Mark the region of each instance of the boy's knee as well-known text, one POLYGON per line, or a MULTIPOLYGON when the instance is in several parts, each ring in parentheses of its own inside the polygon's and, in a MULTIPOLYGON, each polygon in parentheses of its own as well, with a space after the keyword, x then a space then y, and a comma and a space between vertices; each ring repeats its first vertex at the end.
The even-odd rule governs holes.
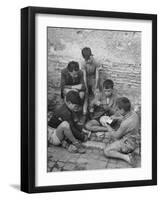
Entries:
POLYGON ((85 125, 85 128, 88 130, 90 130, 91 126, 90 120, 89 123, 88 121, 85 125))
POLYGON ((111 153, 112 152, 116 150, 114 149, 110 146, 109 146, 105 148, 104 151, 104 155, 109 156, 111 153))
POLYGON ((70 127, 69 123, 67 121, 63 121, 61 124, 61 127, 65 129, 69 129, 70 127))
POLYGON ((79 91, 79 95, 81 99, 84 99, 85 95, 85 92, 81 91, 80 93, 79 91))
POLYGON ((104 155, 107 156, 108 156, 110 151, 109 148, 105 148, 104 151, 104 155))

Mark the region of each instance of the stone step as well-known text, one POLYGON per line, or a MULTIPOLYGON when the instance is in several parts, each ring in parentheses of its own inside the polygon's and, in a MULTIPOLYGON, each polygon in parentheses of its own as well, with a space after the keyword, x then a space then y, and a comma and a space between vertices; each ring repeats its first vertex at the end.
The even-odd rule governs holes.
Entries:
POLYGON ((101 142, 93 141, 88 141, 81 144, 83 145, 83 146, 87 148, 94 148, 103 150, 105 147, 106 146, 105 143, 101 142))
MULTIPOLYGON (((108 145, 110 145, 110 142, 104 143, 106 142, 92 141, 89 141, 82 143, 83 146, 87 148, 96 149, 102 150, 108 145)), ((138 148, 136 148, 134 152, 136 153, 134 154, 140 155, 141 154, 141 150, 139 146, 138 148)))
POLYGON ((100 142, 104 143, 105 144, 111 143, 111 139, 109 137, 108 138, 104 132, 98 132, 94 133, 91 133, 89 140, 91 141, 100 142))

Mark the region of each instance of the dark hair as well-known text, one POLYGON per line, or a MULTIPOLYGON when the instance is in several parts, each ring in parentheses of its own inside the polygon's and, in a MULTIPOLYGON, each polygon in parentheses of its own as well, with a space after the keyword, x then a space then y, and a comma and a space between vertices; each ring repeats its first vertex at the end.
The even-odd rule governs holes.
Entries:
POLYGON ((81 103, 81 99, 78 92, 76 91, 69 91, 66 95, 66 102, 71 102, 72 104, 81 105, 82 101, 81 103))
POLYGON ((104 81, 103 84, 103 88, 109 89, 113 89, 114 83, 112 80, 108 79, 104 81))
POLYGON ((122 109, 126 112, 130 111, 131 107, 131 103, 129 99, 125 97, 121 97, 117 99, 117 105, 119 109, 122 109))
POLYGON ((72 61, 68 63, 67 68, 69 72, 78 71, 79 70, 79 66, 78 62, 72 61))
POLYGON ((92 55, 91 49, 88 47, 84 47, 82 50, 82 55, 84 58, 89 57, 92 55))

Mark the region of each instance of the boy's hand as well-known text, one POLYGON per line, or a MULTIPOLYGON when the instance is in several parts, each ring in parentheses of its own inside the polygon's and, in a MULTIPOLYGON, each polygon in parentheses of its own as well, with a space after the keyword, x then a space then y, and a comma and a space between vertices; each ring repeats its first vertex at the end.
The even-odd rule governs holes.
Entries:
POLYGON ((81 90, 82 88, 82 84, 78 84, 80 85, 76 85, 72 86, 72 89, 81 90))
POLYGON ((95 104, 95 105, 100 106, 101 102, 100 101, 96 101, 95 104))
POLYGON ((114 139, 115 138, 114 135, 114 131, 107 131, 109 132, 105 132, 105 136, 109 138, 114 139))
POLYGON ((119 118, 114 115, 113 115, 109 117, 113 120, 119 118))
POLYGON ((103 107, 107 112, 109 110, 109 106, 105 104, 104 103, 103 107))
POLYGON ((109 117, 113 120, 122 120, 123 116, 119 116, 113 115, 109 117))

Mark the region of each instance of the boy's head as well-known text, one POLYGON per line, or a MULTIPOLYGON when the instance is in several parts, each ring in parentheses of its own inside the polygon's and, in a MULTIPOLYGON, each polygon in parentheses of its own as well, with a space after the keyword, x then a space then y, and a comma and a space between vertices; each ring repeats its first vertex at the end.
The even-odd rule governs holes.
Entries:
POLYGON ((73 78, 76 78, 78 76, 79 66, 78 62, 72 61, 68 63, 67 67, 68 71, 73 78))
POLYGON ((81 99, 78 92, 74 91, 69 91, 67 94, 65 99, 66 103, 66 104, 71 111, 77 112, 79 110, 82 103, 81 99))
POLYGON ((103 84, 103 92, 105 93, 106 97, 110 97, 113 93, 113 89, 114 85, 113 81, 109 79, 108 79, 104 81, 103 84))
POLYGON ((131 110, 131 103, 129 99, 125 97, 121 97, 117 99, 117 104, 118 112, 122 115, 124 115, 131 110))
POLYGON ((82 55, 85 60, 85 61, 89 61, 91 56, 92 56, 92 53, 90 48, 88 47, 84 47, 82 50, 82 55))

